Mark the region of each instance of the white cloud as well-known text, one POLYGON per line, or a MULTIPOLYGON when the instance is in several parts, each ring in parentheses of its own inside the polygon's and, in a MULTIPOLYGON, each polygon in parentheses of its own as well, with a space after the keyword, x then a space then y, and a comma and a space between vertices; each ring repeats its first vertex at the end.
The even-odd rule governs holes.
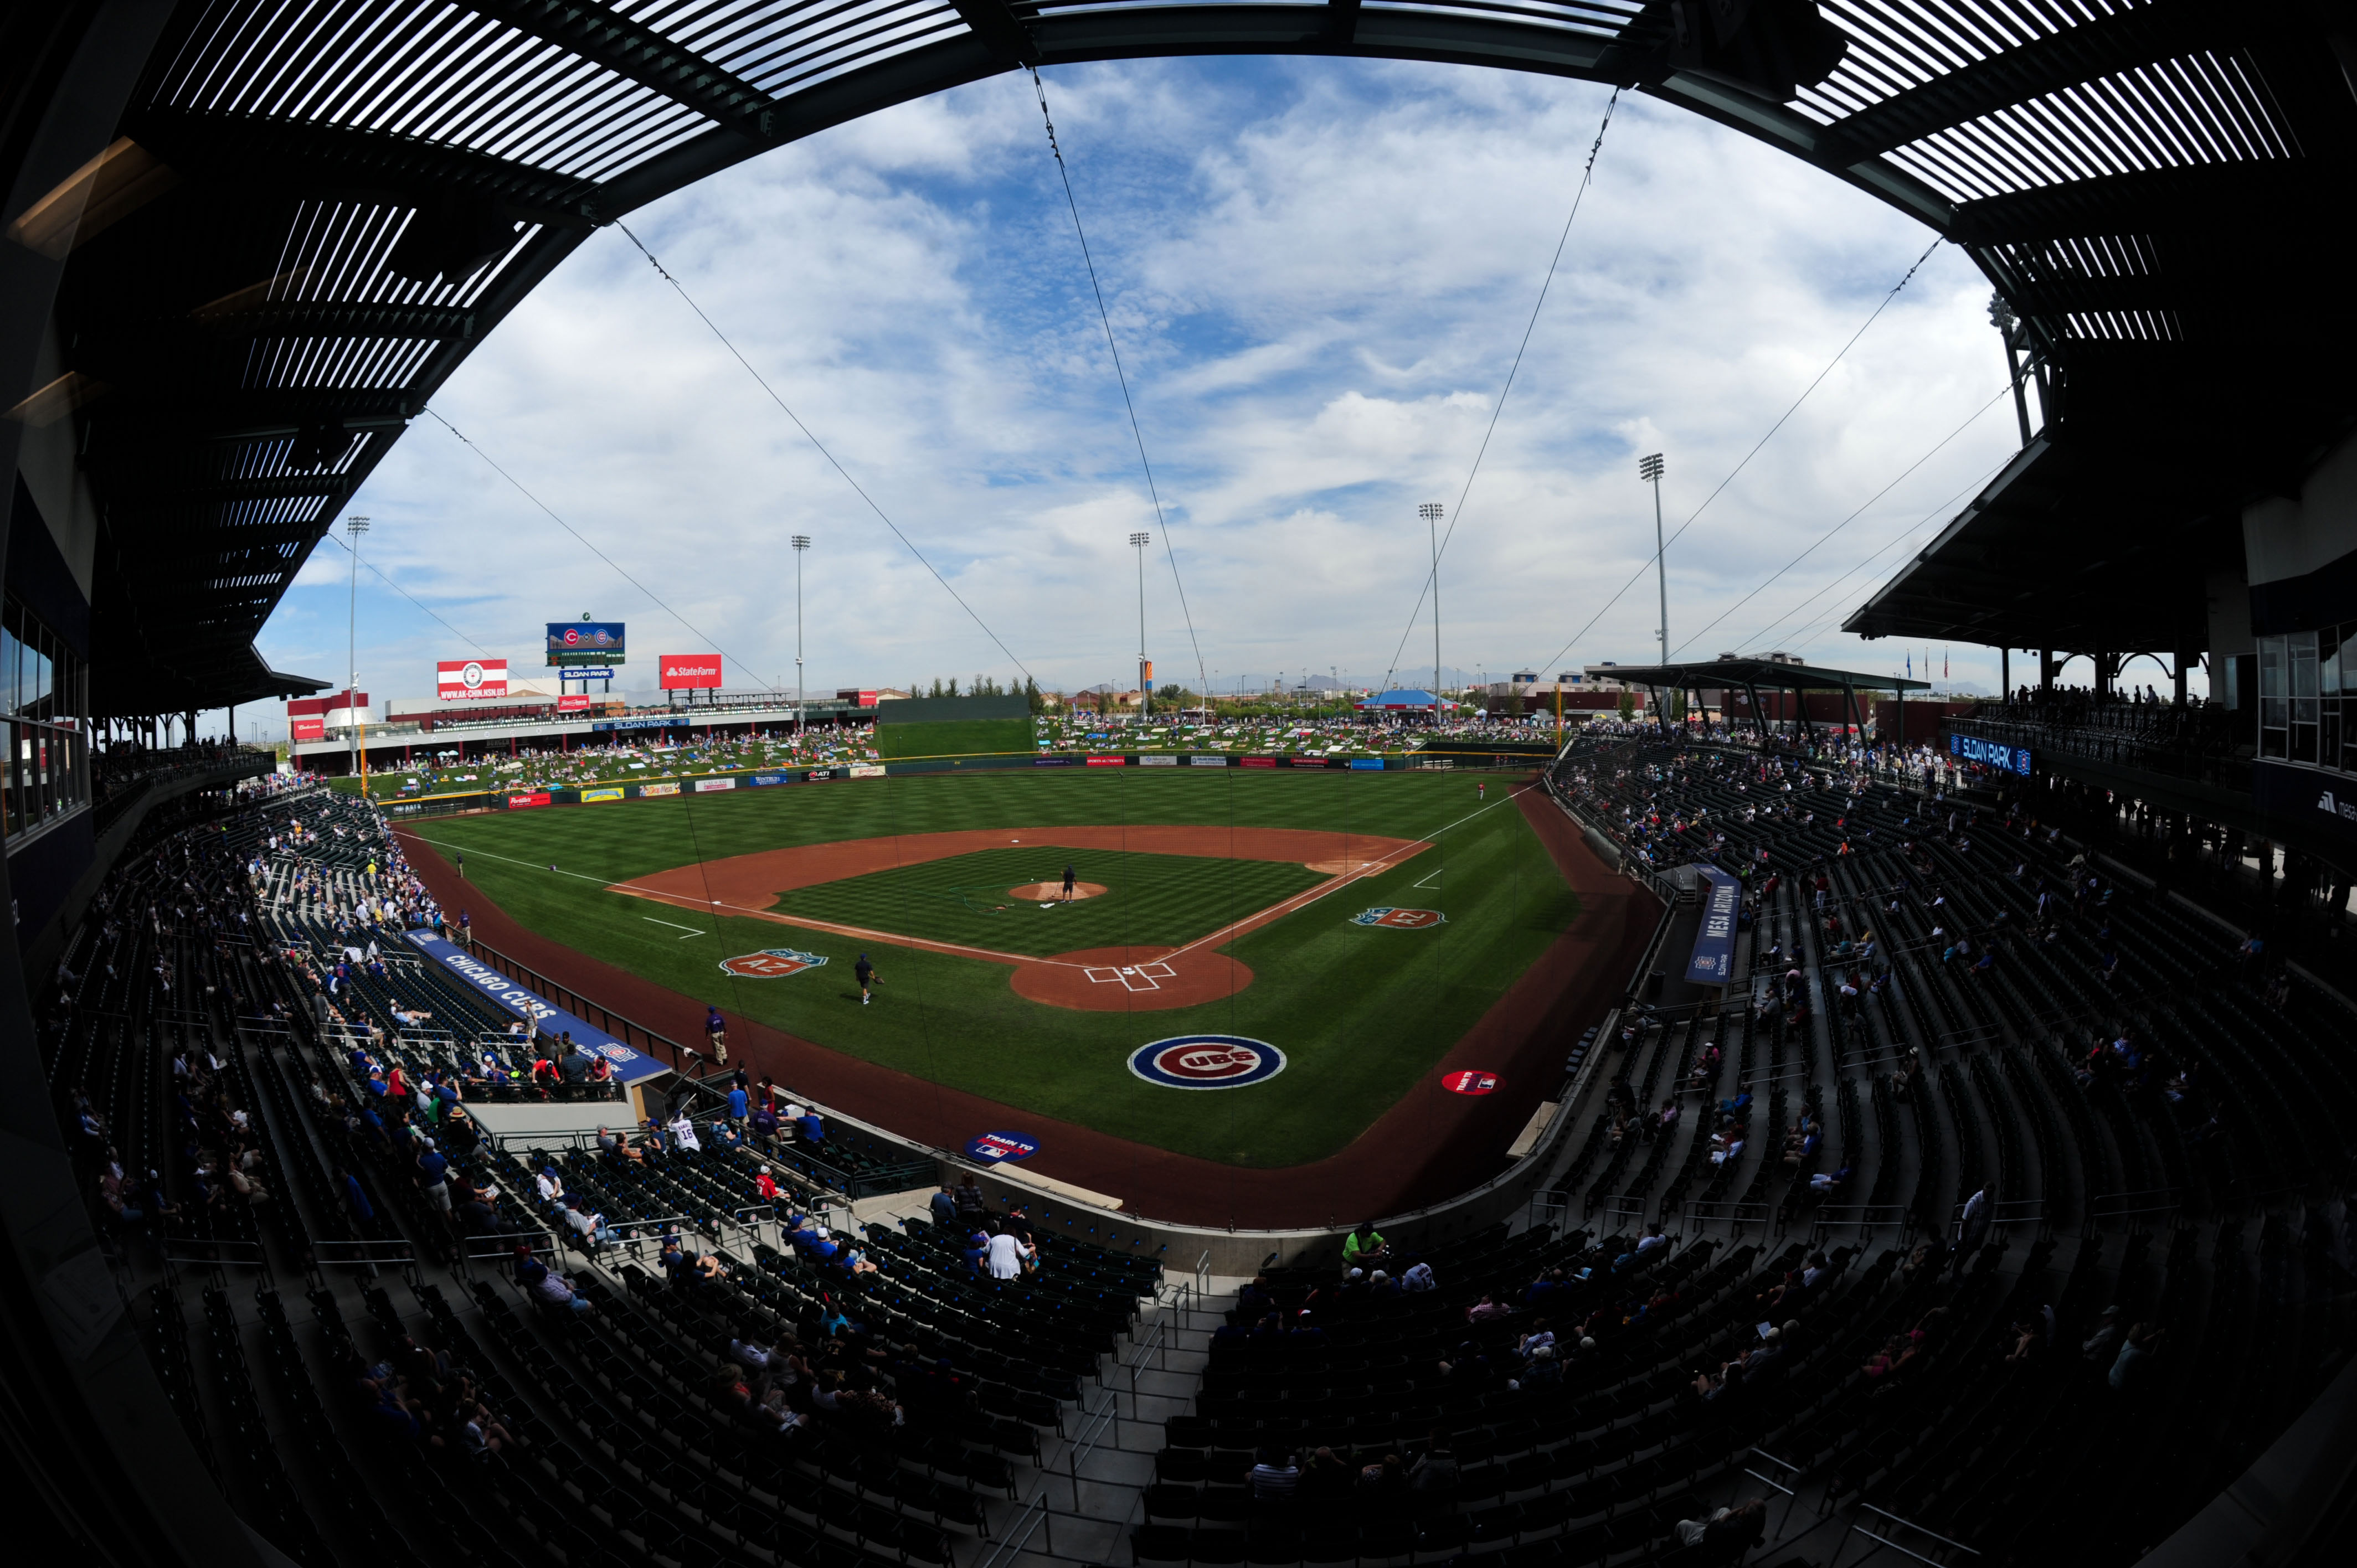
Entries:
MULTIPOLYGON (((1107 65, 1054 70, 1049 86, 1208 665, 1232 678, 1329 665, 1371 681, 1389 669, 1427 571, 1419 501, 1457 505, 1593 140, 1606 90, 1535 76, 1424 65, 1243 59, 1107 65)), ((1123 539, 1154 513, 1027 79, 1007 75, 854 123, 711 179, 629 220, 687 289, 1014 652, 1050 686, 1118 678, 1135 656, 1135 564, 1123 539)), ((489 651, 533 662, 541 622, 589 611, 630 622, 636 659, 716 647, 733 656, 730 684, 792 680, 792 532, 813 534, 806 606, 813 687, 1013 672, 1013 668, 618 232, 595 235, 471 357, 434 406, 695 628, 691 631, 589 553, 429 419, 416 424, 350 509, 374 518, 367 556, 489 651)), ((1442 570, 1447 661, 1492 671, 1544 660, 1602 609, 1563 661, 1651 655, 1651 585, 1603 606, 1652 555, 1652 509, 1633 458, 1666 452, 1665 513, 1677 529, 1817 373, 1931 238, 1871 197, 1737 134, 1647 100, 1624 99, 1442 570)), ((1835 371, 1670 551, 1673 641, 1682 642, 1913 462, 2003 383, 1983 279, 1943 246, 1835 371)), ((1895 549, 1778 631, 1771 622, 1998 461, 2016 438, 2004 402, 1807 562, 1684 652, 1779 644, 1879 670, 1897 651, 1803 629, 1847 611, 1905 557, 1895 549)), ((430 691, 432 660, 473 650, 363 575, 360 666, 371 691, 399 697, 430 691)), ((336 677, 344 668, 345 557, 323 548, 263 636, 276 667, 336 677)), ((1147 567, 1149 640, 1166 679, 1191 679, 1194 660, 1158 542, 1147 567)), ((1430 659, 1428 624, 1408 639, 1406 668, 1430 659)))

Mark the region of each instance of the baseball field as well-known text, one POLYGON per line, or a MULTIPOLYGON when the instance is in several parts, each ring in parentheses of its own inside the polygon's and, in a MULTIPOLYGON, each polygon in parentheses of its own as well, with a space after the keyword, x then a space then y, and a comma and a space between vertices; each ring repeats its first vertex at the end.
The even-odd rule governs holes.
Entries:
POLYGON ((919 1079, 1171 1152, 1256 1169, 1300 1165, 1338 1152, 1421 1081, 1577 916, 1577 902, 1501 778, 1443 772, 1124 769, 899 778, 458 817, 402 830, 448 862, 462 854, 468 889, 540 935, 684 995, 919 1079), (1131 1065, 1140 1047, 1196 1034, 1251 1041, 1264 1062, 1254 1081, 1201 1093, 1131 1065), (873 1001, 863 1004, 854 966, 863 953, 874 964, 873 1001))

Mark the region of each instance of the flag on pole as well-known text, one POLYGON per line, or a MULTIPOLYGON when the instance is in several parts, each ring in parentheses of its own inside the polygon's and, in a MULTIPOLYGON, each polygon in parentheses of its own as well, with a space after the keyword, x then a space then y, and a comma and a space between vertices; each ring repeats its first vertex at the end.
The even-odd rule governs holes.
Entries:
POLYGON ((1911 650, 1907 655, 1906 678, 1912 680, 1912 671, 1911 650))

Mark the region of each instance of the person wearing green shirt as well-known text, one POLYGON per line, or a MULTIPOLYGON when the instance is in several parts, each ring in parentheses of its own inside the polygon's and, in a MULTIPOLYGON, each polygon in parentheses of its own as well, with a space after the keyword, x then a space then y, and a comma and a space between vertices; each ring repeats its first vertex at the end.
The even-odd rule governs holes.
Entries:
POLYGON ((1388 1243, 1374 1229, 1372 1222, 1361 1222, 1346 1239, 1343 1247, 1344 1268, 1365 1266, 1388 1256, 1388 1243))

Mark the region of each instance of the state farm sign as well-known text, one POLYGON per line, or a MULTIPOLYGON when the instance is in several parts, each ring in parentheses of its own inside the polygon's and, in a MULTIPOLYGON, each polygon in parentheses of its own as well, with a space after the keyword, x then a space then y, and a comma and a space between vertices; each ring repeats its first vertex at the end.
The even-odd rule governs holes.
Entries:
POLYGON ((508 667, 505 660, 462 660, 437 662, 437 696, 443 701, 503 698, 508 696, 508 667))
POLYGON ((662 655, 659 659, 661 690, 714 689, 722 685, 722 659, 717 653, 694 655, 662 655))

